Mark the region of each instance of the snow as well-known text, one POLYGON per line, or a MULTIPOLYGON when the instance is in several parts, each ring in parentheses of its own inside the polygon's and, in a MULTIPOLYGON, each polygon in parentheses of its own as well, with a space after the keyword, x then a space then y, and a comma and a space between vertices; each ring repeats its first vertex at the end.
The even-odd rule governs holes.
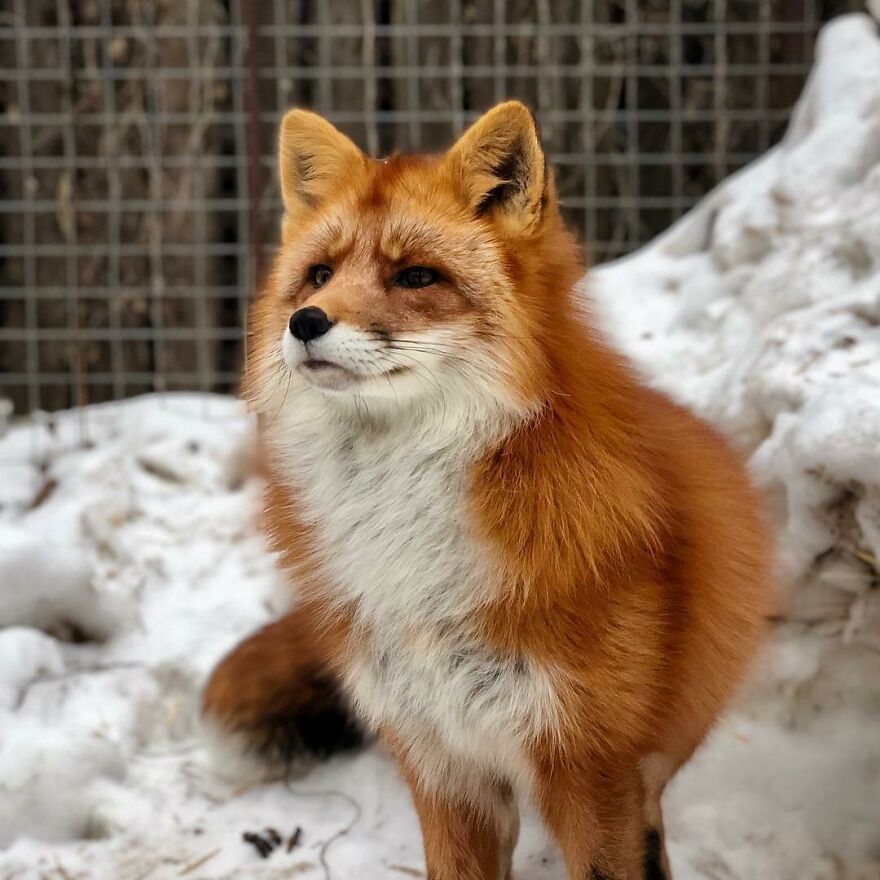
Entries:
MULTIPOLYGON (((650 380, 704 414, 746 452, 779 532, 781 619, 750 686, 667 793, 664 807, 676 880, 879 880, 880 872, 880 304, 880 39, 869 17, 840 18, 822 31, 817 64, 783 144, 712 193, 699 207, 639 254, 593 271, 586 281, 596 316, 650 380)), ((396 769, 378 748, 325 764, 289 781, 237 783, 208 757, 196 715, 200 688, 210 667, 237 639, 280 611, 290 599, 259 531, 260 482, 254 472, 254 425, 236 400, 200 395, 162 395, 0 426, 0 824, 0 878, 323 878, 424 876, 417 822, 396 769), (262 859, 241 834, 269 827, 287 838, 301 826, 301 843, 262 859)), ((563 868, 535 818, 527 813, 515 862, 520 880, 559 878, 563 868)))

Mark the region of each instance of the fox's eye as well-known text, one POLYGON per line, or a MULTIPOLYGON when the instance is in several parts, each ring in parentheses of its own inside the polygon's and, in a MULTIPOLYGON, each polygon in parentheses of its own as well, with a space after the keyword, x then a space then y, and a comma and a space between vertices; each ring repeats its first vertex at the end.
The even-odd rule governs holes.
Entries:
POLYGON ((415 266, 406 269, 399 273, 394 282, 401 286, 409 288, 421 288, 429 286, 437 282, 440 276, 435 270, 425 267, 415 266))
POLYGON ((328 266, 324 264, 319 264, 309 268, 308 272, 308 276, 311 283, 315 288, 320 288, 327 284, 332 276, 332 269, 328 266))

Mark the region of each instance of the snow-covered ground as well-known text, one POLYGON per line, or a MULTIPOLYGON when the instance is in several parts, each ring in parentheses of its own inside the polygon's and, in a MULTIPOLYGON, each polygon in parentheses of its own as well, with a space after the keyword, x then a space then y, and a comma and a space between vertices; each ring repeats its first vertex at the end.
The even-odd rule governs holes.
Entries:
MULTIPOLYGON (((880 139, 880 43, 875 22, 855 15, 827 26, 819 44, 819 61, 783 145, 712 194, 699 208, 641 253, 593 272, 588 283, 598 317, 650 378, 714 422, 747 452, 780 530, 781 623, 748 692, 670 789, 664 803, 676 880, 877 880, 880 876, 880 139)), ((7 429, 0 445, 0 877, 119 880, 175 878, 400 878, 424 876, 416 819, 395 769, 378 748, 329 763, 296 780, 268 785, 225 783, 199 741, 196 709, 200 686, 214 661, 239 638, 282 608, 287 595, 258 530, 260 487, 253 473, 253 425, 238 402, 218 397, 170 395, 81 411, 7 429), (276 828, 284 842, 265 860, 241 835, 276 828), (287 844, 297 827, 302 835, 289 852, 287 844)), ((516 860, 520 880, 559 880, 563 869, 535 819, 527 816, 516 860)))

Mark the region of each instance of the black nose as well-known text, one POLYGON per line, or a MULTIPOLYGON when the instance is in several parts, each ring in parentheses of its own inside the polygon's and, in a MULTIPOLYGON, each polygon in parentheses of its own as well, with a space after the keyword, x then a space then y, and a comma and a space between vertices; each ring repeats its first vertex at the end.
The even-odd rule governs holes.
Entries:
POLYGON ((289 324, 289 329, 293 336, 304 343, 308 342, 325 334, 332 326, 328 316, 321 308, 310 306, 298 310, 292 314, 289 324))

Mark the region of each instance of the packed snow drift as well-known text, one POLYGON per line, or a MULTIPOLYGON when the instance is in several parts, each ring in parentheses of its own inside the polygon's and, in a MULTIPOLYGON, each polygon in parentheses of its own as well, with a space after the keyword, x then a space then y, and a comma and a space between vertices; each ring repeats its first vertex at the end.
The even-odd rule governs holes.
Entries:
MULTIPOLYGON (((857 14, 831 23, 820 37, 817 64, 782 145, 722 186, 659 240, 631 258, 597 269, 584 282, 595 316, 650 380, 693 407, 745 450, 779 532, 780 608, 775 633, 749 688, 666 794, 666 822, 676 880, 877 880, 880 876, 880 165, 880 41, 875 21, 857 14)), ((290 597, 259 532, 260 485, 254 471, 254 425, 239 402, 214 396, 164 395, 39 418, 5 429, 0 446, 0 877, 127 880, 173 878, 400 878, 425 876, 416 817, 392 762, 376 747, 282 782, 230 781, 232 767, 209 759, 198 729, 198 693, 211 666, 236 640, 284 608, 290 597)), ((559 880, 563 868, 536 819, 527 812, 515 863, 519 880, 559 880)))

